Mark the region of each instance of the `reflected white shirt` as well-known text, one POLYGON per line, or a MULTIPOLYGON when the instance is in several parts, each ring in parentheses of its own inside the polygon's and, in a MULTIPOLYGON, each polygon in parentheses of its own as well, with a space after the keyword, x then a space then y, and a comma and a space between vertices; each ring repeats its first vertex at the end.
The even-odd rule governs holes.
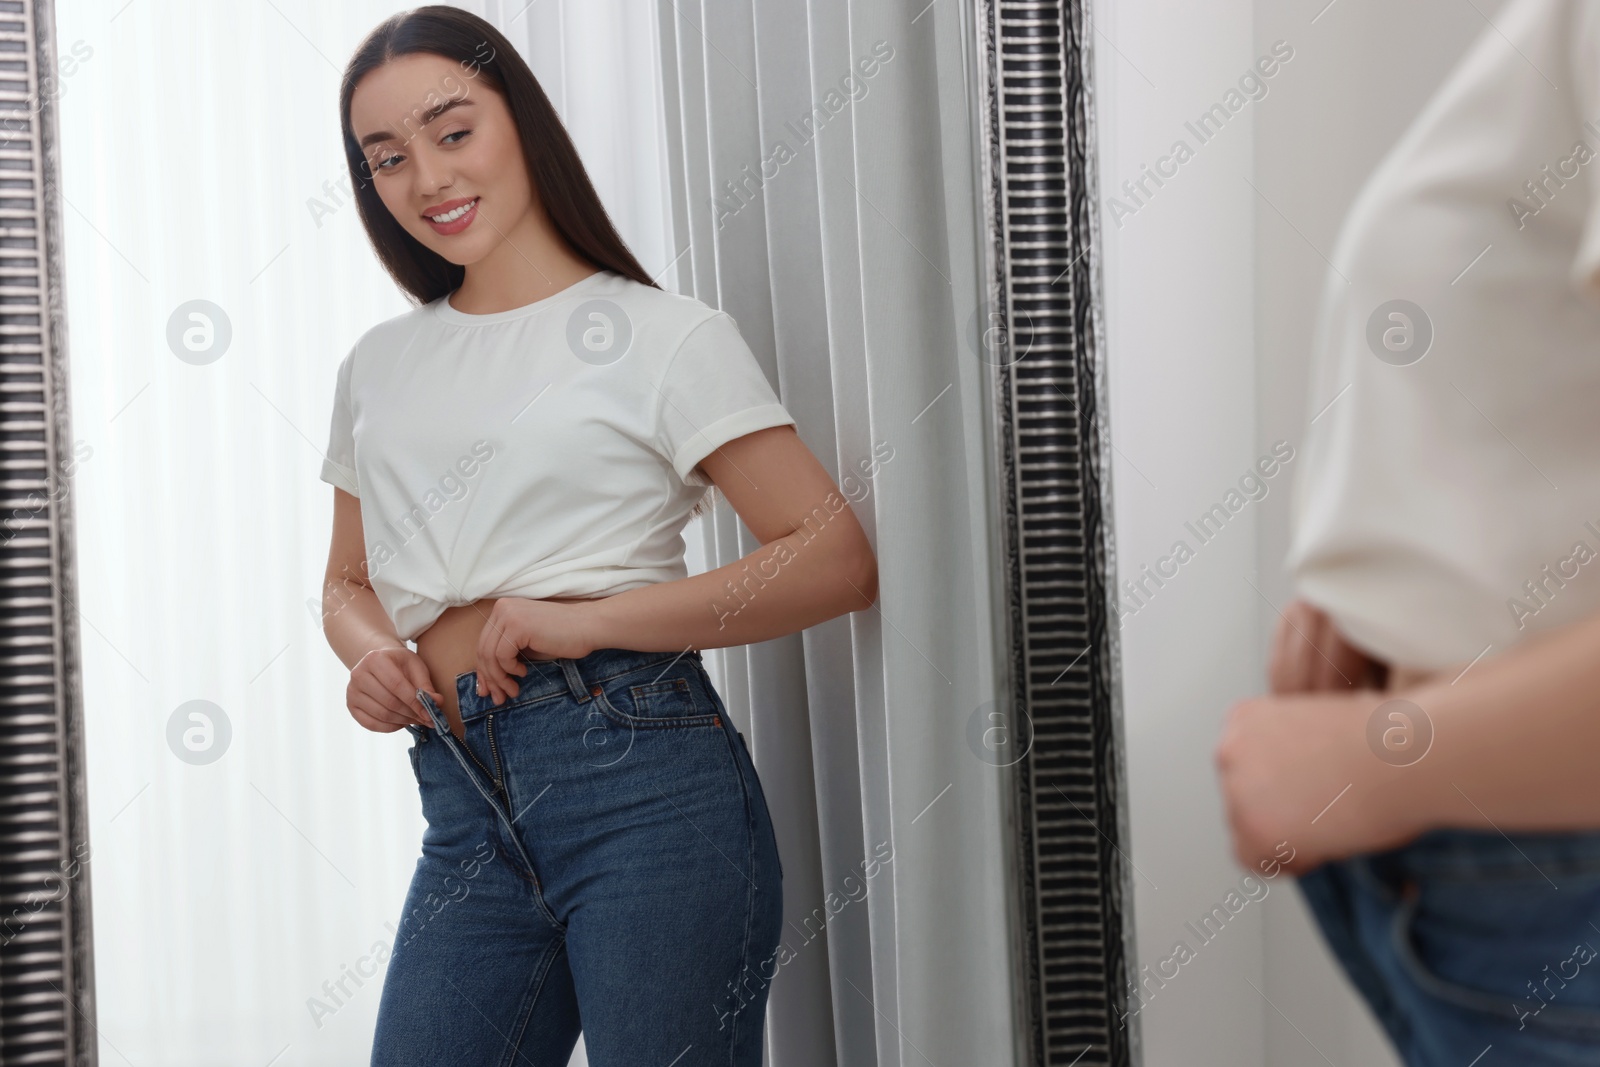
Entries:
POLYGON ((1391 663, 1432 669, 1499 653, 1526 636, 1600 612, 1600 491, 1600 121, 1600 7, 1572 0, 1514 0, 1482 34, 1369 179, 1350 210, 1331 260, 1316 331, 1306 445, 1294 484, 1288 566, 1299 595, 1325 609, 1352 642, 1391 663), (1383 318, 1372 331, 1400 346, 1398 353, 1368 340, 1375 312, 1394 299, 1410 301, 1425 314, 1410 326, 1432 330, 1431 348, 1419 359, 1404 349, 1406 320, 1383 318))

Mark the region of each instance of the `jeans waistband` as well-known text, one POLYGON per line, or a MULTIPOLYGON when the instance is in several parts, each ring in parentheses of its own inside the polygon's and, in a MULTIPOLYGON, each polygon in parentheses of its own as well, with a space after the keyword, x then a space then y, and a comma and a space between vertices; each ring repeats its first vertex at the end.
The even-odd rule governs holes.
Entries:
POLYGON ((697 649, 680 652, 648 652, 616 648, 602 648, 577 659, 523 660, 527 668, 516 695, 500 704, 494 704, 492 696, 479 696, 476 690, 478 677, 476 671, 459 673, 455 679, 459 712, 464 723, 514 704, 540 700, 564 694, 581 704, 591 699, 592 688, 610 679, 652 667, 663 670, 676 661, 702 662, 702 655, 697 649))
POLYGON ((1553 877, 1556 872, 1580 874, 1600 872, 1600 831, 1535 831, 1502 833, 1495 830, 1471 830, 1456 828, 1439 828, 1427 832, 1408 844, 1374 855, 1371 860, 1379 869, 1425 877, 1473 880, 1541 872, 1553 877))

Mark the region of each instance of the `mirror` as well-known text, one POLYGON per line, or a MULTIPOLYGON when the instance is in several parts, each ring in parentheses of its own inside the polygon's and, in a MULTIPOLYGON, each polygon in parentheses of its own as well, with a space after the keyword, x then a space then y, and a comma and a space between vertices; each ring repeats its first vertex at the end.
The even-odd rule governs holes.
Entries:
MULTIPOLYGON (((438 109, 499 57, 527 64, 566 131, 627 258, 600 232, 561 231, 611 271, 576 272, 553 243, 501 249, 500 278, 559 275, 566 285, 499 290, 418 269, 395 251, 467 234, 517 163, 451 171, 452 141, 409 140, 417 210, 396 234, 345 155, 340 78, 365 37, 401 5, 281 3, 246 12, 170 3, 50 10, 61 136, 61 227, 75 433, 93 453, 73 474, 76 621, 80 627, 86 840, 93 844, 92 980, 87 947, 67 1045, 74 1062, 342 1064, 432 1056, 424 1042, 460 1025, 476 1055, 573 1046, 571 1063, 616 1062, 636 1030, 745 1063, 911 1062, 925 1050, 953 1062, 1023 1061, 1082 1018, 1039 983, 1053 953, 1090 924, 1101 954, 1076 968, 1104 1030, 1118 1002, 1125 931, 1103 514, 1045 520, 1076 575, 1055 593, 1015 523, 1040 517, 1039 478, 1096 491, 1099 345, 1080 343, 1096 293, 1082 154, 1052 153, 1051 125, 1085 134, 1087 97, 1041 91, 1006 49, 1072 56, 1082 13, 1035 18, 1019 38, 1017 4, 706 6, 484 0, 458 8, 496 29, 407 82, 381 62, 352 91, 353 136, 459 119, 468 109, 438 109), (573 573, 628 582, 551 582, 529 596, 550 619, 720 569, 716 590, 689 585, 704 610, 679 617, 637 595, 608 641, 579 657, 579 626, 558 624, 512 695, 455 686, 478 662, 470 635, 465 663, 424 657, 432 610, 475 604, 474 567, 496 553, 485 505, 541 470, 540 523, 568 551, 604 529, 628 465, 645 476, 626 499, 646 512, 614 561, 576 559, 573 573), (357 664, 375 650, 415 668, 416 721, 385 733, 350 708, 357 664), (611 832, 652 906, 615 907, 605 933, 633 951, 580 950, 580 881, 605 874, 611 832), (464 340, 564 308, 527 388, 485 388, 497 349, 464 340), (682 821, 623 814, 585 849, 568 839, 648 747, 671 773, 628 779, 682 821), (763 511, 738 474, 774 461, 732 443, 788 431, 816 461, 784 466, 785 512, 763 511), (539 762, 534 730, 555 721, 573 733, 571 752, 539 762), (1055 897, 1062 863, 1094 882, 1087 904, 1055 897), (655 997, 636 1002, 626 967, 654 968, 655 997), (397 962, 426 942, 440 950, 402 982, 397 962), (584 522, 551 503, 566 492, 599 508, 584 522), (1056 386, 1033 378, 1056 348, 1066 352, 1056 386), (344 584, 353 547, 365 556, 367 588, 344 584), (1065 756, 1095 765, 1057 778, 1045 762, 1065 756), (1069 245, 1033 244, 1071 216, 1069 245), (415 584, 424 563, 460 592, 415 584), (689 635, 708 617, 744 636, 689 635), (420 309, 436 335, 408 346, 420 309), (406 648, 370 642, 386 620, 406 648), (433 457, 402 477, 400 455, 433 457), (658 373, 628 378, 630 354, 658 373)), ((1095 1039, 1081 1063, 1128 1062, 1128 1041, 1095 1039)), ((525 93, 502 129, 539 110, 525 93)))

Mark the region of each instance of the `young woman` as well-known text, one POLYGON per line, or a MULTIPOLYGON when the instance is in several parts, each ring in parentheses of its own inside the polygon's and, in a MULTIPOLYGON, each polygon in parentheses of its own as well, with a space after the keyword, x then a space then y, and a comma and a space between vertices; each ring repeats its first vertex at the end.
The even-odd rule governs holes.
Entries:
POLYGON ((1600 131, 1600 6, 1583 0, 1514 0, 1504 5, 1377 169, 1351 207, 1324 290, 1308 437, 1294 486, 1293 537, 1288 559, 1298 598, 1283 612, 1272 657, 1272 694, 1236 705, 1217 754, 1237 858, 1251 870, 1282 847, 1326 942, 1407 1065, 1422 1067, 1600 1064, 1600 579, 1590 573, 1600 540, 1600 187, 1595 183, 1600 131))
POLYGON ((489 23, 456 8, 430 5, 388 19, 361 44, 345 72, 340 101, 344 142, 361 217, 380 260, 417 307, 367 330, 340 364, 324 479, 336 487, 324 617, 329 643, 349 667, 348 710, 361 726, 381 733, 407 729, 427 828, 383 985, 373 1064, 565 1064, 582 1028, 590 1064, 758 1065, 781 920, 781 864, 761 786, 748 751, 702 665, 700 650, 769 640, 874 603, 877 563, 865 535, 822 465, 810 454, 728 315, 655 286, 612 227, 556 114, 523 60, 489 23), (711 486, 719 488, 763 546, 735 563, 688 578, 681 530, 711 486))

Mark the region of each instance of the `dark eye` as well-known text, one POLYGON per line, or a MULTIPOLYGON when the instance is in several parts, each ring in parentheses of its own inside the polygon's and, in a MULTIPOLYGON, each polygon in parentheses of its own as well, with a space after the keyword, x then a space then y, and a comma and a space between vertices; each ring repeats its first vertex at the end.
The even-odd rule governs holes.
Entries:
POLYGON ((394 154, 387 157, 378 163, 375 169, 390 169, 388 165, 393 161, 404 159, 403 155, 394 154))
POLYGON ((470 130, 460 130, 447 135, 441 139, 443 142, 456 143, 450 141, 451 138, 464 136, 470 133, 470 130))

